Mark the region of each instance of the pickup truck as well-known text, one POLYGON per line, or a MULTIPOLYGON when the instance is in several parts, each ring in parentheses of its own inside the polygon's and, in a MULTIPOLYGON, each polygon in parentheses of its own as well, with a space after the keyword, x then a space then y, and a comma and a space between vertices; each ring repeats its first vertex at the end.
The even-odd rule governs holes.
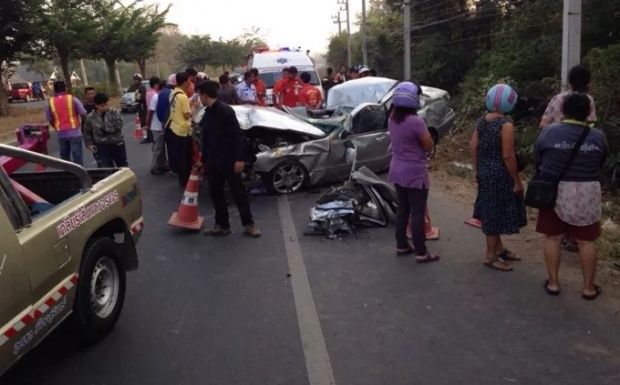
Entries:
POLYGON ((17 172, 10 175, 0 166, 0 230, 3 235, 0 244, 0 375, 39 343, 66 319, 72 326, 66 330, 83 342, 91 345, 111 332, 119 317, 123 306, 126 286, 126 272, 138 269, 136 246, 144 227, 140 189, 135 174, 128 168, 87 170, 75 164, 19 148, 0 144, 0 156, 19 158, 60 171, 17 172))

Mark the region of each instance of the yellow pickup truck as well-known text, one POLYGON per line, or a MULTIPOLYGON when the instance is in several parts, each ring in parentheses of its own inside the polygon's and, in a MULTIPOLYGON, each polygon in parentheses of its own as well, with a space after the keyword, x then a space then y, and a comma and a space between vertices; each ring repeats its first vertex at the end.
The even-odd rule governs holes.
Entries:
POLYGON ((107 335, 113 328, 119 317, 124 302, 127 272, 138 269, 136 246, 144 227, 140 190, 135 174, 128 168, 87 170, 69 162, 10 146, 0 144, 0 156, 17 157, 36 164, 40 164, 60 171, 21 172, 8 175, 0 166, 0 305, 0 375, 33 348, 66 319, 73 324, 69 330, 86 343, 94 343, 107 335))

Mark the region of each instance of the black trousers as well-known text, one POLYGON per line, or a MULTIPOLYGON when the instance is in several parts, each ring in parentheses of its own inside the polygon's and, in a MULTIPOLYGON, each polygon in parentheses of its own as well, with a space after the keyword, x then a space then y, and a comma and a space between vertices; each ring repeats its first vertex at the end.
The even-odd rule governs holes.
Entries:
POLYGON ((406 235, 407 224, 411 223, 413 243, 416 255, 427 255, 425 228, 425 212, 428 196, 428 189, 406 188, 399 185, 395 185, 397 194, 398 203, 396 223, 396 234, 397 248, 401 249, 405 249, 409 247, 406 235))
POLYGON ((192 163, 193 138, 190 136, 182 137, 172 133, 171 137, 173 152, 175 154, 173 164, 171 164, 171 169, 175 170, 178 174, 179 180, 179 184, 184 187, 188 182, 192 167, 192 163))
POLYGON ((93 155, 99 168, 113 168, 128 167, 125 141, 114 144, 102 143, 96 144, 97 152, 93 155))
POLYGON ((243 226, 247 226, 254 223, 247 195, 241 179, 241 174, 235 173, 233 167, 219 167, 215 165, 209 164, 206 167, 206 173, 209 186, 209 191, 215 211, 215 223, 223 228, 230 228, 229 215, 227 201, 224 192, 225 185, 227 182, 238 209, 243 226))

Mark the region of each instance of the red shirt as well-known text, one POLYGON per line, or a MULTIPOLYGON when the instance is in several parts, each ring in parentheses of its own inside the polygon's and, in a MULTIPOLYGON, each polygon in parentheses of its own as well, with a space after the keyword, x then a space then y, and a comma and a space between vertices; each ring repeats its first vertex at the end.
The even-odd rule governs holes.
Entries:
POLYGON ((303 88, 299 91, 299 104, 308 108, 309 109, 318 109, 321 105, 322 101, 322 97, 319 89, 309 84, 304 84, 303 88))
POLYGON ((289 79, 282 82, 281 87, 281 91, 282 99, 281 104, 290 107, 294 107, 298 106, 299 98, 299 94, 303 86, 302 82, 298 77, 293 80, 289 79))
POLYGON ((261 106, 266 106, 266 100, 265 102, 266 92, 266 86, 265 82, 260 79, 257 79, 254 83, 256 89, 258 105, 261 106))

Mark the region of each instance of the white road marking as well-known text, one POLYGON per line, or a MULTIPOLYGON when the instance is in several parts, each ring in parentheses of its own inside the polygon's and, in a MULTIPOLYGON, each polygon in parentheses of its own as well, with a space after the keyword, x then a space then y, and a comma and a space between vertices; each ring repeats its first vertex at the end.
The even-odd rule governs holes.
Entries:
POLYGON ((291 276, 291 281, 297 316, 303 350, 305 358, 307 371, 310 385, 335 385, 335 380, 332 368, 314 301, 300 245, 292 216, 288 199, 281 196, 278 200, 278 208, 287 259, 291 276))
POLYGON ((0 265, 0 275, 1 275, 7 258, 7 257, 6 253, 3 257, 2 262, 0 265))

